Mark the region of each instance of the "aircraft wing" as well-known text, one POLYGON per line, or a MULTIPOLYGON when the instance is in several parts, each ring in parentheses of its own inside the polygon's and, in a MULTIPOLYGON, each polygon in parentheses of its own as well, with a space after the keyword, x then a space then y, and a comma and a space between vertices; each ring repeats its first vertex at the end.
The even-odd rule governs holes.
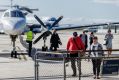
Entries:
POLYGON ((27 24, 26 26, 29 28, 41 28, 41 25, 37 24, 27 24))
POLYGON ((97 23, 93 24, 81 25, 74 25, 68 24, 70 25, 66 25, 62 26, 64 25, 57 27, 52 27, 52 29, 60 30, 73 29, 77 29, 91 27, 95 27, 109 25, 115 25, 119 24, 119 22, 111 22, 107 23, 97 23))
POLYGON ((23 31, 26 32, 31 28, 32 28, 34 33, 40 33, 41 31, 41 25, 37 24, 29 24, 25 25, 27 26, 25 30, 23 31))

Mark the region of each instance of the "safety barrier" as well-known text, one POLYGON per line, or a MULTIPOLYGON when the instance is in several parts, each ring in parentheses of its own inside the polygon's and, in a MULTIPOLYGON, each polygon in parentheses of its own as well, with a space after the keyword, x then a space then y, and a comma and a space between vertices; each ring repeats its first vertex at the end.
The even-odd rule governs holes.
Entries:
MULTIPOLYGON (((64 62, 63 62, 64 60, 63 60, 63 57, 66 57, 66 54, 61 54, 61 53, 52 54, 53 52, 42 52, 42 51, 37 51, 34 57, 35 65, 34 66, 35 66, 35 80, 39 80, 39 62, 43 62, 43 63, 51 63, 51 64, 56 64, 56 63, 59 63, 60 64, 60 66, 63 66, 63 64, 64 62)), ((64 71, 64 70, 61 70, 64 71)), ((63 68, 62 69, 63 69, 63 68)))
MULTIPOLYGON (((67 64, 70 64, 68 63, 71 59, 75 59, 79 62, 77 63, 78 69, 78 76, 74 78, 78 78, 78 80, 81 80, 82 75, 81 74, 82 70, 81 72, 82 64, 81 66, 82 61, 84 61, 86 59, 110 59, 108 60, 113 59, 119 59, 119 56, 115 56, 105 57, 107 56, 101 57, 90 57, 86 56, 80 57, 80 53, 79 56, 76 58, 71 58, 67 56, 68 51, 53 52, 46 52, 40 51, 36 51, 35 56, 34 54, 34 58, 35 66, 34 64, 35 72, 35 80, 42 80, 43 78, 44 77, 39 77, 39 72, 40 74, 39 69, 39 64, 41 66, 45 64, 46 63, 51 64, 55 64, 56 65, 60 64, 60 66, 62 66, 60 70, 63 72, 62 75, 57 76, 60 77, 61 80, 66 80, 67 78, 71 78, 71 76, 67 76, 67 72, 68 70, 66 68, 67 64), (44 63, 44 64, 40 64, 43 63, 44 63)), ((118 49, 114 49, 111 51, 119 51, 118 49)), ((45 66, 49 68, 48 70, 51 68, 53 67, 51 67, 48 65, 49 66, 45 66)), ((107 51, 109 50, 105 50, 103 51, 107 51)), ((43 71, 44 70, 40 71, 43 72, 43 71)), ((69 72, 70 74, 72 73, 70 72, 69 72)), ((49 76, 48 80, 50 78, 49 76)), ((43 69, 46 70, 48 69, 43 69)), ((87 50, 86 52, 88 52, 87 50)), ((52 80, 52 78, 50 79, 52 80)), ((92 74, 91 75, 92 77, 92 74)))

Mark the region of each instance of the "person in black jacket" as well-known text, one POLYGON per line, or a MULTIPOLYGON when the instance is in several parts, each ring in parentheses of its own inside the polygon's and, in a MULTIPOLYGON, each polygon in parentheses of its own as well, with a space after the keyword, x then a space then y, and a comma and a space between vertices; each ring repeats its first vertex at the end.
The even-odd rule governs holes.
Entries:
POLYGON ((50 40, 50 45, 51 43, 50 50, 53 51, 57 51, 57 49, 59 46, 59 44, 62 45, 61 41, 58 34, 57 35, 56 30, 54 30, 50 40))
POLYGON ((93 32, 91 32, 89 37, 90 43, 89 41, 91 47, 92 42, 93 44, 93 39, 94 35, 93 32))

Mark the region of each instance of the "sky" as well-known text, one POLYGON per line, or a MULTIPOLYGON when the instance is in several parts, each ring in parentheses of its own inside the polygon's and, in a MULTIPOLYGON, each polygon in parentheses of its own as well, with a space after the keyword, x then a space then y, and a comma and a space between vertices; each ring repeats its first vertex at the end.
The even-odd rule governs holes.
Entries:
MULTIPOLYGON (((87 23, 86 24, 94 23, 111 22, 119 22, 119 0, 13 0, 13 4, 20 4, 18 5, 26 6, 30 8, 38 8, 39 10, 40 11, 34 13, 36 14, 40 17, 57 17, 63 15, 64 17, 63 21, 61 22, 68 24, 68 23, 75 24, 83 24, 87 23)), ((10 5, 10 0, 0 0, 0 5, 10 5)))

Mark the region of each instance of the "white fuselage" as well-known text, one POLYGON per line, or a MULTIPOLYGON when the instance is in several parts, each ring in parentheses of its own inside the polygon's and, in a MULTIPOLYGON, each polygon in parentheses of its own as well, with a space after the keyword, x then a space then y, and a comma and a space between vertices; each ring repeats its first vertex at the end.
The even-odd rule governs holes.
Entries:
POLYGON ((26 19, 23 14, 19 9, 10 9, 6 11, 5 11, 2 16, 1 20, 3 27, 5 33, 11 35, 18 35, 22 33, 26 27, 26 19))

